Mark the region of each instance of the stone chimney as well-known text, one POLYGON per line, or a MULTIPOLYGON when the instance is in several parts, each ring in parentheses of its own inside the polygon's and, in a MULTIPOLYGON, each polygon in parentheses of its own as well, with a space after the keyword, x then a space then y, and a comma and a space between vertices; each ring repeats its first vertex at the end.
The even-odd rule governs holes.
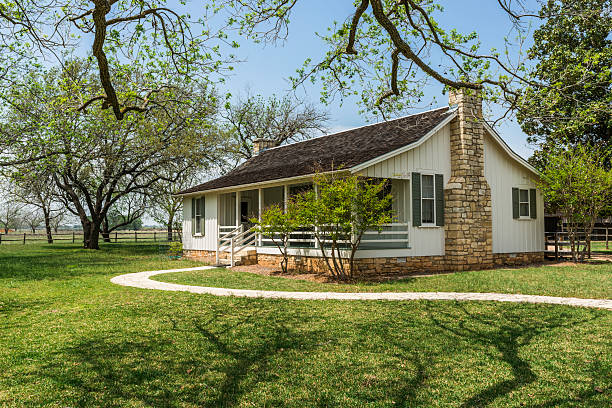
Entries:
POLYGON ((253 141, 253 155, 255 156, 266 150, 271 148, 276 147, 276 145, 274 141, 267 139, 262 138, 258 138, 253 141))
POLYGON ((445 188, 445 257, 448 270, 465 270, 493 267, 492 244, 492 227, 491 190, 484 176, 484 132, 482 110, 482 98, 473 90, 458 89, 449 91, 449 105, 457 107, 457 116, 451 123, 450 147, 451 165, 451 177, 445 188))

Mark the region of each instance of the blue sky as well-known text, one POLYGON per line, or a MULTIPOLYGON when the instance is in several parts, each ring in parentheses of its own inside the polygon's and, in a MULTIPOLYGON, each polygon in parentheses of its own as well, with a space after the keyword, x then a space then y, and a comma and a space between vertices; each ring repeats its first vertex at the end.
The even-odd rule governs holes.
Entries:
MULTIPOLYGON (((233 73, 227 80, 225 88, 234 95, 243 94, 248 87, 252 93, 265 95, 282 94, 290 89, 287 79, 309 57, 316 61, 326 52, 326 45, 316 36, 315 32, 323 33, 335 20, 342 21, 354 11, 351 0, 301 0, 295 10, 290 27, 288 41, 274 45, 255 44, 243 39, 239 40, 241 46, 237 51, 237 57, 246 61, 236 65, 233 73)), ((509 35, 512 25, 509 19, 501 10, 496 1, 488 0, 441 1, 445 7, 445 11, 440 18, 441 25, 446 28, 455 28, 464 33, 477 31, 484 50, 488 50, 492 47, 503 49, 505 36, 509 35)), ((308 84, 301 94, 308 100, 329 112, 331 119, 329 127, 332 132, 363 125, 368 123, 365 117, 358 114, 357 100, 345 100, 341 107, 338 102, 324 107, 319 101, 319 86, 308 84)), ((517 153, 526 158, 531 155, 532 150, 526 141, 526 137, 516 123, 507 121, 501 124, 498 129, 505 140, 517 153)), ((442 94, 442 86, 436 84, 426 87, 427 100, 437 99, 434 106, 441 106, 447 103, 447 97, 442 94)), ((192 9, 191 13, 195 16, 198 10, 192 9)), ((195 8, 198 3, 194 2, 190 6, 195 8)))

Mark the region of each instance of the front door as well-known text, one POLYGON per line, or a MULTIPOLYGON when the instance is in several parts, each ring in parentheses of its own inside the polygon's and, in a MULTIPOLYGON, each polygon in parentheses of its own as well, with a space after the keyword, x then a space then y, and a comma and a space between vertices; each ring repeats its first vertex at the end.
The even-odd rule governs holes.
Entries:
POLYGON ((241 202, 240 208, 241 222, 243 224, 249 224, 249 207, 248 202, 241 202))

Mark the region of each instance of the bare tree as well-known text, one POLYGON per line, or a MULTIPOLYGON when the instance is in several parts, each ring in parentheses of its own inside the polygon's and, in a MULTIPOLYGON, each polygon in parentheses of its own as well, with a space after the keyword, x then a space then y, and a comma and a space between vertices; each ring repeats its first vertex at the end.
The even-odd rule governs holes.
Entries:
POLYGON ((22 210, 23 205, 15 201, 10 199, 6 200, 6 196, 4 201, 0 202, 0 226, 4 231, 5 235, 9 233, 11 229, 17 229, 21 223, 23 215, 22 210))
POLYGON ((124 195, 120 200, 116 201, 111 209, 104 217, 102 224, 102 234, 104 242, 111 242, 110 235, 113 231, 134 223, 135 221, 139 219, 145 214, 147 206, 147 195, 138 193, 124 195))
POLYGON ((320 110, 314 106, 300 101, 288 95, 281 98, 273 96, 266 99, 259 95, 255 96, 248 95, 243 99, 239 99, 236 104, 228 106, 223 115, 227 122, 232 139, 231 150, 239 159, 248 159, 253 156, 253 142, 257 139, 265 139, 272 142, 275 147, 287 142, 303 140, 312 137, 316 132, 323 133, 325 129, 325 125, 329 118, 328 113, 320 110))
POLYGON ((167 173, 167 177, 159 180, 151 187, 149 196, 150 208, 149 213, 155 221, 166 228, 168 241, 173 241, 173 231, 181 229, 182 222, 182 205, 183 201, 182 197, 173 196, 174 192, 180 191, 193 186, 202 181, 202 176, 206 169, 202 167, 192 166, 183 172, 179 172, 181 167, 170 166, 165 170, 167 173), (171 183, 166 180, 176 180, 171 183))
POLYGON ((53 217, 50 221, 50 225, 54 233, 57 234, 60 226, 66 221, 67 217, 67 213, 68 211, 64 208, 62 208, 55 212, 55 213, 53 217))
POLYGON ((32 234, 36 234, 37 228, 45 221, 45 217, 40 209, 36 207, 32 207, 25 211, 22 217, 22 223, 26 226, 31 230, 32 234))
POLYGON ((15 186, 14 196, 16 200, 34 209, 25 217, 25 221, 35 233, 35 229, 43 221, 45 228, 48 243, 53 243, 52 226, 53 220, 65 212, 63 206, 58 200, 58 191, 52 176, 49 172, 44 171, 37 171, 37 167, 18 170, 13 173, 13 179, 15 186), (41 216, 42 220, 38 221, 41 216))

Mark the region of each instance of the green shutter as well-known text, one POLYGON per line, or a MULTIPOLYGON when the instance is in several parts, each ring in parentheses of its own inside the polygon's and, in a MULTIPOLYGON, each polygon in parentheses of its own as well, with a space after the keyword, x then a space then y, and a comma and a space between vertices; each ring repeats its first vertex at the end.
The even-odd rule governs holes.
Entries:
POLYGON ((435 198, 436 196, 435 209, 436 213, 435 217, 437 226, 444 226, 444 195, 443 174, 435 174, 435 198))
POLYGON ((194 197, 192 198, 191 199, 191 229, 192 235, 195 235, 196 231, 195 223, 196 205, 196 198, 194 197))
POLYGON ((512 188, 512 215, 513 219, 518 219, 519 217, 519 189, 517 188, 512 188))
POLYGON ((201 197, 199 201, 200 207, 200 221, 201 225, 200 230, 201 235, 205 235, 205 196, 201 197))
POLYGON ((412 195, 412 220, 413 226, 421 226, 421 174, 413 172, 411 177, 412 195))
POLYGON ((530 189, 530 216, 533 220, 537 218, 537 210, 536 193, 536 189, 530 189))

